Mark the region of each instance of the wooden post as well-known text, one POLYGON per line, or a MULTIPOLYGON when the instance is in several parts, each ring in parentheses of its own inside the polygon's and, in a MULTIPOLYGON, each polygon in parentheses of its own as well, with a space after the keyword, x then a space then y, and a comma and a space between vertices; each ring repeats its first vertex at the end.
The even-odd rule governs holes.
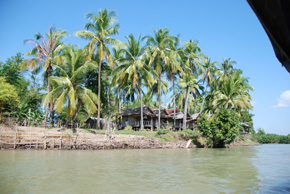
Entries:
MULTIPOLYGON (((62 131, 61 131, 60 144, 59 150, 60 149, 61 151, 62 147, 62 131)), ((61 128, 61 130, 62 130, 62 129, 61 128)))
POLYGON ((30 148, 31 150, 32 142, 32 131, 31 133, 32 129, 31 131, 31 125, 30 128, 30 148))
POLYGON ((45 126, 45 130, 44 134, 45 132, 44 143, 44 149, 46 149, 46 144, 47 144, 46 140, 46 136, 47 128, 45 126))
POLYGON ((14 147, 14 149, 16 149, 16 145, 17 137, 17 124, 16 122, 15 134, 14 147))
POLYGON ((151 131, 153 131, 153 120, 151 116, 151 131))

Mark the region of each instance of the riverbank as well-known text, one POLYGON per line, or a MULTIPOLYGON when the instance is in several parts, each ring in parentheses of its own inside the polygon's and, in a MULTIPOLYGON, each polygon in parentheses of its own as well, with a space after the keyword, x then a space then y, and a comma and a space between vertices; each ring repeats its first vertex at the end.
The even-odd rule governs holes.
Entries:
MULTIPOLYGON (((49 129, 37 127, 17 127, 17 126, 10 128, 2 126, 0 132, 0 149, 51 149, 70 150, 74 149, 79 150, 91 150, 114 149, 183 149, 200 147, 204 147, 198 140, 192 142, 188 138, 184 138, 180 133, 171 131, 163 134, 159 134, 155 131, 123 131, 125 130, 110 132, 104 130, 78 129, 75 134, 69 129, 65 130, 60 128, 55 128, 49 129)), ((244 140, 238 139, 236 141, 226 147, 249 145, 257 145, 257 142, 252 142, 248 139, 244 140)))

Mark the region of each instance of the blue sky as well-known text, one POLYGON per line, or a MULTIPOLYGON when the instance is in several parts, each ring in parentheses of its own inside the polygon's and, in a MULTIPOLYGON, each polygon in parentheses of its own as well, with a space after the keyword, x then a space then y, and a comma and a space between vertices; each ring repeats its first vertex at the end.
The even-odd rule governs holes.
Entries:
POLYGON ((187 1, 149 1, 103 1, 49 0, 36 1, 28 0, 24 1, 6 0, 0 0, 0 22, 1 26, 0 37, 0 61, 4 61, 18 52, 25 53, 32 47, 23 44, 24 39, 33 38, 36 32, 44 33, 48 31, 50 24, 69 32, 71 36, 63 41, 67 43, 73 43, 83 47, 87 42, 72 35, 75 31, 83 29, 86 22, 85 13, 96 12, 100 9, 107 9, 116 11, 121 27, 117 38, 125 42, 125 36, 131 33, 136 36, 152 34, 154 29, 167 27, 174 35, 181 34, 181 42, 189 41, 189 39, 198 40, 203 53, 207 54, 214 61, 222 62, 222 58, 230 58, 238 63, 237 67, 243 70, 245 76, 249 77, 250 83, 256 90, 252 92, 254 108, 254 125, 256 129, 262 127, 267 133, 290 134, 290 75, 281 65, 276 58, 269 40, 258 19, 245 0, 224 0, 220 1, 212 0, 199 1, 195 0, 187 1))

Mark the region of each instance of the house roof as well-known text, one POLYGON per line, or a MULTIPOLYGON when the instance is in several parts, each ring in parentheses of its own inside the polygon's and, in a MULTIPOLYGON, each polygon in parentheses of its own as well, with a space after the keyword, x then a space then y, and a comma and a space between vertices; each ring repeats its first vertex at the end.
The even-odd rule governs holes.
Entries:
POLYGON ((197 119, 200 115, 200 113, 195 113, 191 115, 191 120, 197 120, 197 119))
MULTIPOLYGON (((174 113, 174 109, 163 109, 169 114, 174 113)), ((175 112, 178 113, 179 112, 178 109, 175 109, 175 112)))
MULTIPOLYGON (((172 116, 174 118, 175 116, 175 119, 183 119, 184 115, 184 113, 182 112, 177 112, 179 113, 174 113, 176 114, 172 113, 169 115, 172 116)), ((189 113, 187 113, 187 119, 189 119, 191 117, 189 113)))
MULTIPOLYGON (((89 121, 90 120, 97 121, 99 119, 96 117, 89 117, 85 122, 89 121)), ((100 121, 106 121, 106 119, 102 118, 100 118, 100 121)))
MULTIPOLYGON (((137 107, 139 108, 127 109, 122 113, 122 116, 136 115, 141 114, 141 107, 137 107)), ((154 113, 150 107, 143 107, 143 114, 145 110, 150 110, 148 111, 152 114, 154 114, 154 113)))
POLYGON ((250 128, 252 127, 247 124, 242 122, 241 121, 240 125, 246 128, 250 128))

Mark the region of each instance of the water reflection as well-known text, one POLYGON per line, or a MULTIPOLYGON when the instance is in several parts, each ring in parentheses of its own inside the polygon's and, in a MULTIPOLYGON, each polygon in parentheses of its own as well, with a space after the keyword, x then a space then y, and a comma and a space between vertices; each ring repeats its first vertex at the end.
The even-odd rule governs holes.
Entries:
POLYGON ((26 150, 6 151, 8 150, 0 151, 0 193, 116 193, 253 193, 270 192, 273 190, 279 190, 273 186, 281 188, 278 183, 289 180, 289 171, 285 170, 283 165, 283 159, 279 162, 268 158, 269 152, 275 152, 273 156, 282 159, 277 150, 282 149, 283 157, 289 157, 284 161, 290 163, 290 149, 275 148, 274 150, 266 146, 259 146, 257 147, 241 147, 226 149, 204 149, 182 150, 118 150, 96 151, 30 151, 26 150), (281 163, 279 165, 270 165, 271 162, 281 163), (269 173, 274 176, 269 177, 269 173))

